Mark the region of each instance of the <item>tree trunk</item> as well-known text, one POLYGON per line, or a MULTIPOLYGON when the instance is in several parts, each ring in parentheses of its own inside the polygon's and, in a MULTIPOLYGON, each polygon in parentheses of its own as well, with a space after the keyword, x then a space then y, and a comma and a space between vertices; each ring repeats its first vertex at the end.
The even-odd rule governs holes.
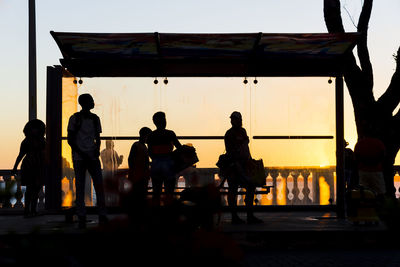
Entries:
MULTIPOLYGON (((360 66, 357 65, 353 52, 349 54, 346 60, 344 75, 345 81, 350 94, 354 110, 358 139, 362 138, 366 136, 371 136, 379 139, 384 143, 386 150, 386 154, 383 166, 383 170, 387 194, 393 197, 395 196, 394 179, 394 162, 400 147, 400 112, 393 116, 394 109, 397 107, 400 101, 400 74, 399 59, 400 49, 398 50, 396 59, 397 63, 397 67, 390 84, 388 88, 382 96, 376 101, 373 94, 373 71, 369 56, 367 41, 368 26, 372 9, 373 0, 365 0, 363 6, 357 27, 361 36, 357 44, 357 49, 360 66)), ((341 33, 345 31, 342 23, 340 5, 340 0, 324 0, 324 17, 327 28, 330 33, 341 33)))

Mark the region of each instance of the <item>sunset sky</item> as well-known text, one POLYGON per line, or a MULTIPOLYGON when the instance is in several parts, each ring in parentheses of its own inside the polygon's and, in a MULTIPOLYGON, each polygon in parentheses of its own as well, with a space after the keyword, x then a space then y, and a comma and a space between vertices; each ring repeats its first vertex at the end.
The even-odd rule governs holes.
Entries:
MULTIPOLYGON (((245 86, 240 78, 170 78, 167 87, 161 83, 156 87, 150 78, 132 79, 85 79, 78 93, 89 92, 93 94, 97 105, 94 111, 101 116, 105 135, 137 135, 141 126, 153 127, 150 116, 156 111, 163 110, 167 113, 168 127, 180 135, 223 135, 229 127, 229 115, 234 109, 243 113, 245 127, 249 135, 335 135, 334 86, 327 83, 328 78, 260 78, 257 85, 250 83, 245 86)), ((82 1, 36 0, 37 18, 38 117, 45 121, 46 66, 59 64, 61 54, 49 31, 88 32, 109 32, 226 33, 252 33, 256 32, 275 33, 313 33, 326 32, 323 16, 323 0, 295 1, 291 0, 227 1, 162 1, 88 0, 82 1)), ((0 133, 0 169, 11 169, 20 145, 23 138, 22 129, 28 117, 28 1, 0 0, 0 43, 1 113, 0 122, 3 127, 0 133)), ((400 45, 400 0, 386 0, 374 2, 369 32, 369 46, 375 77, 375 96, 379 97, 387 87, 395 67, 393 55, 400 45)), ((251 140, 251 149, 254 157, 264 159, 264 163, 269 166, 334 165, 334 140, 290 141, 251 140)), ((217 156, 223 152, 223 143, 219 141, 193 141, 200 158, 199 166, 214 167, 217 156)), ((361 7, 361 0, 343 0, 342 5, 349 11, 342 10, 346 31, 357 31, 350 18, 357 20, 361 7)), ((345 95, 345 137, 353 148, 356 139, 352 106, 346 90, 345 95)), ((131 141, 116 143, 117 150, 127 157, 131 141)))

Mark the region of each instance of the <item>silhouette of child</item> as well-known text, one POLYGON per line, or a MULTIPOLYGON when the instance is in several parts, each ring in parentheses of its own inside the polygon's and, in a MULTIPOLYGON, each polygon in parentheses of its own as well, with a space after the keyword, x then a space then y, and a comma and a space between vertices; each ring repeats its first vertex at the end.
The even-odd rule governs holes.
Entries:
POLYGON ((150 128, 146 127, 140 128, 139 135, 140 135, 139 140, 134 143, 131 148, 128 160, 129 168, 129 172, 128 179, 132 184, 131 197, 128 204, 130 206, 135 206, 143 207, 147 191, 147 187, 150 176, 150 169, 148 149, 147 150, 146 144, 148 135, 152 132, 150 128))
POLYGON ((39 193, 44 183, 44 167, 45 147, 46 143, 44 135, 45 135, 45 125, 41 120, 33 119, 26 124, 23 130, 25 138, 21 143, 19 154, 16 159, 12 172, 13 176, 17 174, 17 168, 22 159, 21 170, 21 185, 26 186, 25 199, 24 217, 31 217, 37 215, 37 205, 39 193))

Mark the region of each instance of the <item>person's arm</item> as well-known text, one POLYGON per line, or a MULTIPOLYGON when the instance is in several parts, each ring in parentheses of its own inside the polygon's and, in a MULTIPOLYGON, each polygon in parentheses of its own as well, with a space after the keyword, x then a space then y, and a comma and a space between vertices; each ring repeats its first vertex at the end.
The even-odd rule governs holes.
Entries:
POLYGON ((129 169, 133 169, 134 165, 135 156, 136 152, 136 146, 134 145, 132 145, 131 148, 128 159, 128 163, 129 169))
POLYGON ((243 133, 245 137, 245 143, 248 144, 250 143, 250 140, 248 134, 247 136, 247 132, 246 129, 242 128, 244 133, 243 133))
POLYGON ((100 137, 100 133, 97 133, 95 138, 96 150, 96 157, 99 157, 100 155, 100 148, 101 142, 100 137))
POLYGON ((147 143, 146 141, 147 144, 149 157, 152 158, 153 158, 153 150, 152 139, 150 135, 149 135, 147 139, 147 143))
POLYGON ((123 160, 123 155, 120 155, 120 157, 116 151, 115 154, 116 152, 117 165, 120 166, 122 164, 123 160))
POLYGON ((26 151, 25 151, 23 142, 22 141, 20 148, 20 150, 15 162, 13 169, 11 173, 12 175, 16 175, 17 173, 17 169, 19 164, 26 154, 26 151))
POLYGON ((172 140, 173 144, 176 148, 180 148, 182 146, 178 139, 177 138, 176 134, 173 132, 172 133, 173 135, 172 140))
POLYGON ((76 132, 72 131, 68 131, 67 139, 70 146, 72 150, 80 155, 84 158, 88 157, 87 156, 85 152, 84 152, 77 146, 76 141, 76 132))
POLYGON ((226 153, 231 155, 236 154, 233 152, 235 152, 233 148, 233 144, 231 136, 229 133, 226 133, 224 137, 224 141, 226 153))
POLYGON ((73 115, 72 115, 69 120, 67 128, 67 141, 71 148, 73 152, 75 152, 82 156, 84 158, 86 158, 86 153, 85 153, 82 151, 81 151, 76 142, 77 129, 76 128, 76 117, 73 115))
POLYGON ((96 129, 96 134, 95 138, 96 150, 97 155, 96 156, 97 158, 100 154, 100 147, 101 145, 100 134, 102 131, 100 119, 97 115, 94 115, 95 117, 98 121, 97 125, 98 129, 96 129))

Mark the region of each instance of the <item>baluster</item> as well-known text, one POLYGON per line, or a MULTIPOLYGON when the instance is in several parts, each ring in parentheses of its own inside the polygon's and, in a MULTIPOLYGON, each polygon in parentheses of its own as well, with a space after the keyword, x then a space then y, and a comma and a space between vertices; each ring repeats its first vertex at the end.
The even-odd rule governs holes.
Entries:
POLYGON ((315 181, 313 172, 310 172, 308 176, 307 177, 307 182, 308 194, 306 195, 307 197, 307 202, 311 204, 315 204, 316 202, 316 197, 315 199, 316 191, 316 183, 315 181))
POLYGON ((11 208, 12 206, 11 201, 12 193, 11 195, 12 184, 12 180, 10 175, 4 175, 3 178, 5 186, 4 189, 4 196, 3 203, 2 207, 5 208, 11 208))
POLYGON ((294 203, 294 176, 293 178, 292 173, 291 171, 287 177, 287 187, 288 191, 287 198, 287 203, 291 205, 295 204, 294 203))
POLYGON ((16 202, 14 205, 14 208, 23 208, 24 206, 23 202, 22 201, 23 195, 21 187, 21 180, 20 176, 16 176, 18 177, 14 177, 16 181, 17 185, 17 189, 15 194, 16 202))
POLYGON ((0 205, 2 209, 3 207, 3 192, 5 192, 5 182, 2 175, 1 177, 0 175, 0 195, 1 193, 0 198, 1 202, 0 205))
POLYGON ((286 182, 284 177, 283 177, 280 172, 279 175, 276 179, 277 189, 277 204, 280 205, 286 205, 287 201, 286 186, 286 182))
MULTIPOLYGON (((267 194, 263 194, 262 200, 261 204, 264 205, 272 205, 273 201, 273 192, 274 188, 272 187, 269 193, 267 194)), ((273 179, 273 178, 269 172, 268 175, 266 178, 266 185, 269 186, 273 186, 274 182, 273 179)))
POLYGON ((313 197, 313 203, 316 204, 320 204, 320 195, 319 178, 320 176, 318 170, 314 170, 312 174, 313 180, 313 192, 314 190, 313 197))
POLYGON ((45 199, 45 195, 44 190, 46 190, 42 187, 39 192, 38 198, 39 202, 38 200, 38 207, 37 205, 38 210, 43 210, 45 207, 45 202, 44 204, 45 199))
POLYGON ((304 177, 303 177, 301 172, 300 172, 297 178, 297 183, 296 183, 298 191, 298 199, 300 204, 304 204, 305 202, 305 196, 303 192, 303 191, 305 188, 304 177))
MULTIPOLYGON (((240 204, 241 206, 245 205, 244 199, 245 201, 245 196, 244 194, 240 194, 239 196, 238 194, 238 205, 237 203, 238 207, 240 204)), ((244 188, 240 188, 239 191, 240 192, 245 192, 245 189, 244 188)))
POLYGON ((396 172, 394 176, 394 185, 396 189, 395 196, 396 194, 396 198, 399 198, 400 196, 400 177, 399 172, 396 172))
POLYGON ((332 204, 336 201, 335 194, 336 196, 336 174, 335 170, 331 170, 330 168, 328 169, 324 169, 322 173, 321 174, 325 179, 325 180, 329 187, 329 197, 328 201, 331 205, 332 204))
POLYGON ((295 171, 297 172, 292 172, 293 180, 294 178, 293 193, 294 197, 293 202, 294 205, 299 204, 300 200, 299 199, 299 194, 298 181, 300 173, 299 171, 295 171))

